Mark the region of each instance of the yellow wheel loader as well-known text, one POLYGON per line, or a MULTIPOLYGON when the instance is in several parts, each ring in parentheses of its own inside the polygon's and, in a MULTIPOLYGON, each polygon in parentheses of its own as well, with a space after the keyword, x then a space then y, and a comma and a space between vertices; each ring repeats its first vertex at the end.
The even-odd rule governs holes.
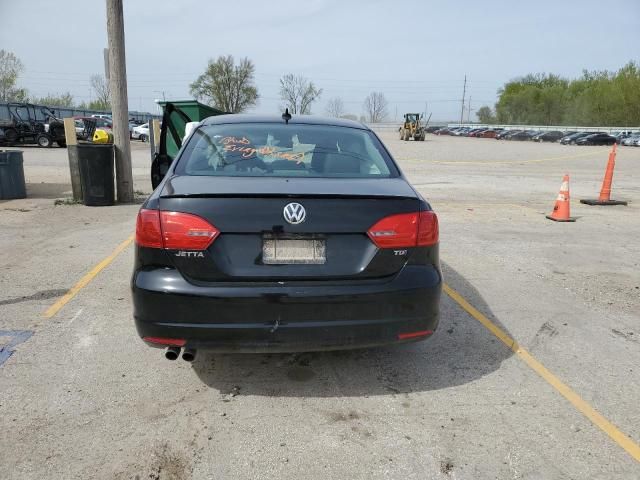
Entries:
POLYGON ((404 124, 399 128, 400 135, 400 139, 406 141, 410 140, 412 138, 416 141, 425 141, 425 129, 421 122, 423 115, 416 113, 408 113, 404 115, 404 124))

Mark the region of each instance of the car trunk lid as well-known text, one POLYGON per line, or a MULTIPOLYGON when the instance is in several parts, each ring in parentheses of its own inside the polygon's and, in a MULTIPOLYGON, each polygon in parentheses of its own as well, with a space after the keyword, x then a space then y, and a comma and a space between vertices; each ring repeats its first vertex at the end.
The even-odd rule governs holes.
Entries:
MULTIPOLYGON (((414 212, 420 209, 420 200, 406 181, 401 178, 367 179, 217 177, 213 176, 177 176, 167 180, 160 197, 160 209, 194 214, 206 219, 222 233, 202 256, 191 256, 178 252, 170 252, 175 266, 188 278, 195 281, 256 281, 344 279, 384 277, 398 272, 406 262, 408 255, 397 255, 391 250, 379 250, 367 236, 368 229, 382 218, 393 214, 414 212), (316 248, 323 247, 324 262, 271 264, 265 261, 265 241, 292 240, 315 243, 316 248), (300 203, 307 213, 304 221, 298 224, 291 224, 284 219, 284 209, 290 203, 300 203)), ((282 248, 299 244, 281 243, 282 248)))

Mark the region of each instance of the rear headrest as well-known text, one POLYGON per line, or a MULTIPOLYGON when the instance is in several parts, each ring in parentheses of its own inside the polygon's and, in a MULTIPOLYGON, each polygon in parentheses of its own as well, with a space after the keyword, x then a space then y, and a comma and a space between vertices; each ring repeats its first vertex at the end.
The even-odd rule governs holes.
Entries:
POLYGON ((332 153, 326 156, 324 164, 324 173, 360 173, 360 162, 358 158, 350 156, 332 153))

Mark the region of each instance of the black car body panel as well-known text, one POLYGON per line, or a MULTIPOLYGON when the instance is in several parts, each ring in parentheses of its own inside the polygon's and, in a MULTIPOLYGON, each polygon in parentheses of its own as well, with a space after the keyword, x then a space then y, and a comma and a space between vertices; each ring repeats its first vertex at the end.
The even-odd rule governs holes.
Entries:
MULTIPOLYGON (((135 323, 140 337, 181 339, 186 347, 224 352, 301 351, 363 347, 424 339, 437 328, 442 280, 437 244, 396 248, 379 248, 366 233, 374 224, 389 216, 431 211, 430 205, 410 186, 393 160, 388 178, 324 178, 275 176, 269 177, 175 175, 176 164, 182 160, 179 152, 162 182, 143 206, 143 210, 181 212, 203 219, 220 231, 220 235, 205 249, 197 252, 145 247, 137 244, 132 285, 135 323), (327 259, 321 264, 269 264, 263 257, 263 242, 270 239, 286 240, 311 239, 323 241, 327 259), (299 224, 286 223, 282 209, 291 202, 301 203, 306 210, 306 220, 299 224)), ((266 122, 281 123, 281 119, 234 115, 224 115, 203 121, 201 125, 266 122)), ((328 125, 371 132, 361 124, 339 120, 326 120, 328 125)), ((325 124, 316 117, 295 117, 292 121, 312 125, 325 124)))
POLYGON ((597 133, 589 135, 580 138, 575 141, 576 145, 612 145, 616 142, 616 138, 610 135, 603 133, 597 133))
POLYGON ((439 269, 406 265, 399 274, 389 279, 371 281, 318 283, 280 282, 265 282, 244 284, 201 286, 190 283, 175 270, 139 271, 134 278, 134 307, 137 331, 141 337, 166 337, 187 339, 187 346, 226 352, 295 351, 324 350, 381 345, 398 341, 398 333, 425 330, 435 331, 438 325, 441 276, 439 269))
POLYGON ((328 182, 323 178, 295 178, 279 177, 269 178, 269 182, 259 177, 233 177, 175 176, 168 179, 161 194, 163 198, 183 196, 188 197, 206 196, 251 197, 273 196, 296 197, 301 195, 320 196, 335 196, 402 197, 415 198, 416 194, 412 187, 403 178, 371 179, 336 178, 328 182))

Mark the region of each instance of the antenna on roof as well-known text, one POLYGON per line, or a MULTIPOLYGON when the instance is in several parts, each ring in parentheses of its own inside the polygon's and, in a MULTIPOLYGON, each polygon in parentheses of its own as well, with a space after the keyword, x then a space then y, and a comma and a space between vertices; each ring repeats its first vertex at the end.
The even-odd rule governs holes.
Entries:
POLYGON ((285 123, 288 124, 288 122, 292 117, 290 113, 289 112, 288 108, 286 108, 285 111, 286 112, 282 114, 282 119, 285 120, 285 123))

